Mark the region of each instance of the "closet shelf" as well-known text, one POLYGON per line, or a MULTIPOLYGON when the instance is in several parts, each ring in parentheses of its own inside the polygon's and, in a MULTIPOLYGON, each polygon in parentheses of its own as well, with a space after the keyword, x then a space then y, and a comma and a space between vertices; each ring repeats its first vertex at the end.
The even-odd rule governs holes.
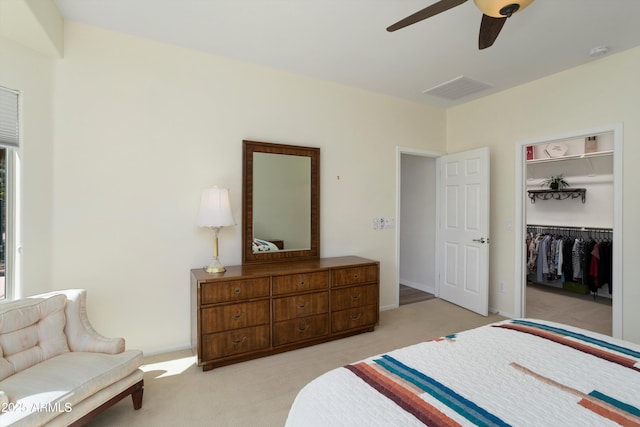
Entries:
POLYGON ((525 162, 528 164, 545 163, 576 159, 579 160, 581 159, 588 160, 591 158, 601 157, 608 156, 613 156, 613 150, 607 150, 591 153, 577 154, 569 155, 553 158, 546 158, 530 159, 525 162))
POLYGON ((532 190, 528 190, 528 195, 531 201, 531 203, 535 203, 535 199, 544 200, 558 200, 573 199, 581 197, 582 203, 585 203, 586 193, 586 188, 572 188, 570 189, 560 189, 554 190, 550 189, 532 190))

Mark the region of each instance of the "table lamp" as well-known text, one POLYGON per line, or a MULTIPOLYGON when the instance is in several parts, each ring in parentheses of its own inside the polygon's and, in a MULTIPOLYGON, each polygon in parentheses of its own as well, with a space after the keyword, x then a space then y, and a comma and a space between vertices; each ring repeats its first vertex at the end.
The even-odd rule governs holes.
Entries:
POLYGON ((215 187, 203 190, 201 200, 197 223, 201 227, 208 227, 212 229, 214 233, 213 250, 213 259, 209 265, 205 269, 209 274, 227 271, 219 260, 218 255, 218 235, 221 228, 226 226, 235 225, 230 206, 228 189, 215 187))

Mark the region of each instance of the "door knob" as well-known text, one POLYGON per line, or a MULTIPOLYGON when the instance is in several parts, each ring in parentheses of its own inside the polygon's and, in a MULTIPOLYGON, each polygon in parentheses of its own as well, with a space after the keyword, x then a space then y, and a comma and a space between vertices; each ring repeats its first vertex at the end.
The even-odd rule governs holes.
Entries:
POLYGON ((489 243, 489 239, 488 238, 486 239, 483 237, 482 237, 478 239, 472 239, 472 241, 482 243, 489 243))

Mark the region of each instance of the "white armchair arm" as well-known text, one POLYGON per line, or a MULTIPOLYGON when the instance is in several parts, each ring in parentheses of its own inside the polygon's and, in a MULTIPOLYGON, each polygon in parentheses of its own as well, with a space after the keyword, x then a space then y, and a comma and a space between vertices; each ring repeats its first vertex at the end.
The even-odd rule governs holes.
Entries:
POLYGON ((71 351, 76 351, 91 352, 113 354, 122 353, 125 349, 125 342, 123 338, 107 338, 97 333, 91 325, 88 318, 86 308, 86 290, 82 289, 70 289, 66 290, 52 292, 51 294, 64 294, 67 298, 65 309, 66 321, 64 332, 67 337, 68 346, 71 351))

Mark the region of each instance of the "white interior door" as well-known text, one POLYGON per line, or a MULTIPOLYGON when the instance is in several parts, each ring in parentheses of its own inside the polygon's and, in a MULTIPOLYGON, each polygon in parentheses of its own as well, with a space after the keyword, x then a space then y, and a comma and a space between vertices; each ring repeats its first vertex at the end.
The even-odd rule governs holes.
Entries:
POLYGON ((489 148, 482 148, 474 150, 443 156, 438 159, 440 223, 438 233, 439 297, 485 316, 488 316, 488 273, 489 251, 489 148))

